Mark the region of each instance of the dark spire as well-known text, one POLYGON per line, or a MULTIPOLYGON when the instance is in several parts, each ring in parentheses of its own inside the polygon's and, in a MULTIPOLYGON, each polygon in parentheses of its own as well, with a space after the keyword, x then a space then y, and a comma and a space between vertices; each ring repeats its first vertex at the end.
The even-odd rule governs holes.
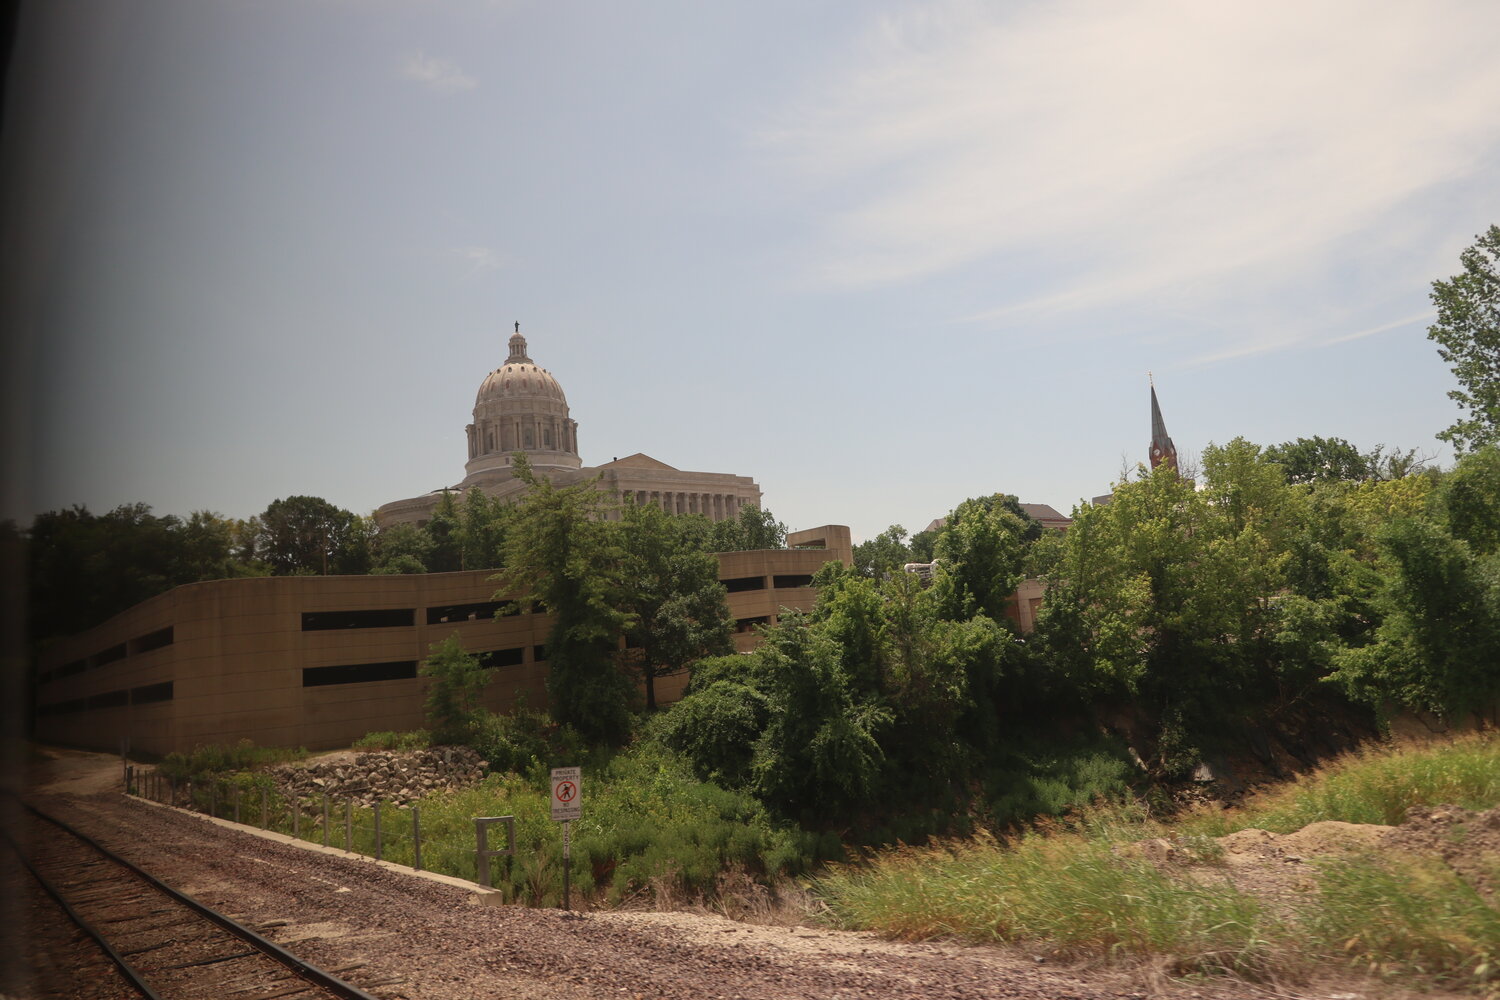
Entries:
POLYGON ((1173 443, 1166 430, 1154 387, 1154 380, 1151 380, 1151 402, 1152 434, 1150 450, 1150 465, 1153 470, 1164 462, 1174 469, 1177 469, 1177 454, 1173 443))

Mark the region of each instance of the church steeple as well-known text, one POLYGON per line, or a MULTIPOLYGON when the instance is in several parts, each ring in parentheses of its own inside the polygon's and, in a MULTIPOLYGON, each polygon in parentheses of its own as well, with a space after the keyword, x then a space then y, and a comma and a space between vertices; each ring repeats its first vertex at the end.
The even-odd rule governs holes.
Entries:
POLYGON ((1148 372, 1150 382, 1152 435, 1150 449, 1150 465, 1152 470, 1165 463, 1175 470, 1177 466, 1177 454, 1171 438, 1167 433, 1154 387, 1154 381, 1148 372))

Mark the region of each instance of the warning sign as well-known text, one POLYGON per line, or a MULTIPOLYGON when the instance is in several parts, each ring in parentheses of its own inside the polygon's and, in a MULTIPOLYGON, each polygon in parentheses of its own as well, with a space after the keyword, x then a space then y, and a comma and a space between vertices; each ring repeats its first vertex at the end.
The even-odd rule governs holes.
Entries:
POLYGON ((581 818, 581 767, 567 767, 551 769, 551 819, 555 821, 577 820, 581 818))

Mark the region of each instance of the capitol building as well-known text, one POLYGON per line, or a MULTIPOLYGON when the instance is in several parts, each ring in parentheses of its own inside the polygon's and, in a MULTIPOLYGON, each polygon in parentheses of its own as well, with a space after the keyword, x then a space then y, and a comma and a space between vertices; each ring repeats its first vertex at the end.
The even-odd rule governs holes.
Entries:
POLYGON ((515 477, 512 464, 515 453, 524 453, 534 471, 561 487, 598 477, 600 489, 638 504, 656 504, 669 513, 697 513, 716 521, 736 518, 742 507, 761 505, 761 488, 749 477, 723 473, 684 471, 639 452, 598 466, 584 467, 578 450, 578 423, 571 419, 565 393, 555 377, 532 360, 518 323, 504 364, 487 375, 479 387, 470 424, 465 428, 468 459, 463 480, 451 487, 383 505, 374 513, 379 526, 427 521, 445 493, 463 494, 476 486, 489 496, 512 502, 527 490, 526 484, 515 477))

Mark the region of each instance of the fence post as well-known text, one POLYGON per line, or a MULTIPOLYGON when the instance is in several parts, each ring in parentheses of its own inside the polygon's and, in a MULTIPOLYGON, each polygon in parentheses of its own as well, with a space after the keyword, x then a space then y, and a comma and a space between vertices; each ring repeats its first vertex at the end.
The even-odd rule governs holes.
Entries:
POLYGON ((291 802, 292 818, 292 834, 295 840, 300 840, 300 797, 294 796, 291 802))
POLYGON ((132 794, 131 790, 132 788, 133 770, 132 766, 127 763, 124 768, 125 795, 132 794))
POLYGON ((264 830, 268 829, 268 790, 264 785, 261 789, 261 829, 264 830))
POLYGON ((381 816, 381 803, 378 799, 374 804, 374 827, 375 849, 375 858, 377 861, 382 860, 382 850, 383 846, 382 839, 381 816))
POLYGON ((236 824, 240 823, 241 817, 240 804, 241 806, 242 789, 237 783, 234 789, 234 799, 233 820, 236 824))
POLYGON ((352 853, 352 798, 346 798, 345 833, 345 849, 346 853, 352 853))
POLYGON ((218 782, 215 778, 211 783, 210 808, 210 816, 216 818, 217 800, 217 786, 218 782))
POLYGON ((414 852, 414 870, 422 871, 421 845, 420 814, 419 806, 413 804, 412 813, 414 852))
POLYGON ((476 870, 478 884, 488 888, 493 888, 489 863, 489 857, 500 855, 513 856, 515 847, 514 815, 509 816, 475 818, 476 842, 476 870), (488 845, 487 831, 489 826, 495 823, 505 823, 507 830, 507 847, 503 849, 491 850, 488 845))
POLYGON ((329 824, 330 820, 329 815, 329 806, 328 795, 325 790, 322 794, 322 806, 323 846, 328 848, 330 839, 329 824))
POLYGON ((170 805, 176 808, 176 785, 175 776, 169 779, 169 785, 170 805))

